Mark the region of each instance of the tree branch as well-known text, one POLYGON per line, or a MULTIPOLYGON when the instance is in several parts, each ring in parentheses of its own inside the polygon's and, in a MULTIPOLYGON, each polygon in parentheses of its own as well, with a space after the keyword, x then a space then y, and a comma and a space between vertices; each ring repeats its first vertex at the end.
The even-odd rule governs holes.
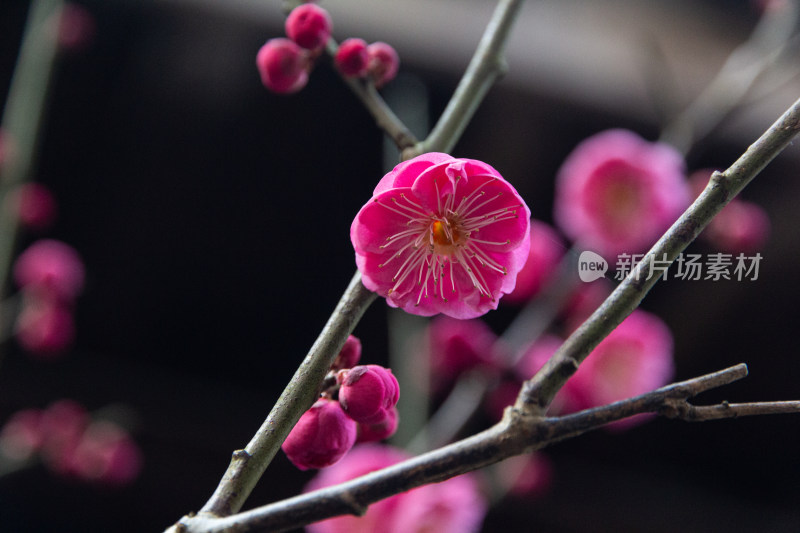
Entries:
POLYGON ((651 274, 651 266, 656 258, 662 266, 665 260, 671 264, 675 259, 697 236, 720 210, 737 194, 774 158, 788 145, 800 130, 800 100, 798 100, 729 168, 723 173, 715 172, 708 185, 697 199, 659 240, 605 301, 564 343, 532 379, 524 383, 516 403, 516 407, 532 415, 542 415, 557 392, 582 362, 600 342, 634 310, 661 276, 651 274))
POLYGON ((511 28, 520 10, 523 0, 501 0, 498 4, 471 61, 454 94, 430 135, 409 154, 404 154, 406 159, 422 153, 436 151, 449 153, 455 145, 488 91, 498 78, 504 74, 507 68, 503 56, 511 28))
POLYGON ((335 357, 369 305, 377 296, 362 285, 360 273, 356 273, 331 316, 305 358, 258 431, 245 448, 234 452, 229 467, 212 496, 200 512, 214 516, 227 516, 239 510, 292 428, 303 413, 312 405, 319 393, 319 388, 335 357))
POLYGON ((800 402, 778 402, 755 404, 724 404, 704 407, 691 406, 686 400, 702 392, 726 385, 748 375, 746 366, 741 364, 714 373, 670 385, 630 399, 560 417, 543 417, 531 416, 512 408, 507 409, 503 421, 478 434, 441 448, 347 482, 253 509, 230 517, 215 519, 200 517, 182 521, 186 533, 246 533, 260 531, 283 531, 342 514, 363 514, 372 503, 426 484, 437 482, 493 464, 509 457, 535 450, 631 416, 650 412, 687 420, 706 420, 756 414, 800 413, 800 402), (690 408, 676 408, 680 404, 690 408))

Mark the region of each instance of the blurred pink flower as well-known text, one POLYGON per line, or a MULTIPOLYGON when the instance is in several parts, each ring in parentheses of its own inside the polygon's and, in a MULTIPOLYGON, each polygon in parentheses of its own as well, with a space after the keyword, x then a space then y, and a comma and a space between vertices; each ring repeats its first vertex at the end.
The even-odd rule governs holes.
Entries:
POLYGON ((24 299, 23 307, 16 319, 14 334, 19 345, 32 355, 42 358, 53 358, 65 353, 72 343, 75 336, 75 328, 72 310, 58 300, 44 296, 33 295, 24 299))
POLYGON ((497 342, 497 336, 486 323, 478 319, 460 320, 445 316, 440 316, 431 321, 428 331, 431 372, 431 378, 435 389, 441 388, 463 373, 478 368, 484 371, 494 371, 499 362, 500 355, 500 346, 497 342))
MULTIPOLYGON (((651 391, 667 384, 674 374, 672 334, 666 324, 657 316, 641 310, 636 310, 605 338, 592 352, 568 382, 577 400, 576 408, 583 409, 607 404, 651 391)), ((616 427, 627 427, 642 417, 622 420, 616 427)))
POLYGON ((537 294, 555 271, 565 252, 565 248, 562 239, 556 230, 546 223, 533 219, 531 219, 531 235, 529 256, 524 266, 518 274, 516 285, 513 291, 504 297, 503 303, 522 304, 528 301, 537 294))
POLYGON ((581 246, 601 254, 611 261, 618 254, 644 252, 674 222, 690 201, 690 192, 686 181, 682 156, 669 145, 647 142, 632 132, 618 129, 601 132, 583 141, 566 159, 557 176, 554 212, 556 223, 565 234, 581 246))
POLYGON ((282 446, 283 451, 292 463, 300 470, 306 470, 312 468, 324 468, 336 463, 348 452, 355 442, 357 429, 356 424, 342 409, 339 402, 321 397, 310 409, 304 413, 287 437, 282 446))
POLYGON ((60 241, 49 239, 42 239, 34 243, 21 253, 14 265, 14 278, 19 287, 27 290, 32 289, 44 292, 67 303, 72 302, 82 290, 85 275, 83 262, 74 248, 60 241))
POLYGON ((86 481, 110 485, 124 485, 129 483, 137 477, 141 469, 142 463, 142 456, 139 448, 127 432, 113 422, 101 420, 91 423, 81 436, 68 461, 68 473, 86 481))
MULTIPOLYGON (((736 197, 731 200, 712 220, 705 230, 700 234, 702 238, 720 251, 734 254, 739 253, 752 253, 762 248, 770 234, 770 221, 767 212, 757 204, 736 197)), ((695 196, 699 196, 707 184, 713 170, 709 169, 694 171, 690 177, 690 184, 695 196)))
MULTIPOLYGON (((478 531, 487 510, 487 504, 480 492, 473 476, 467 474, 433 485, 427 485, 371 504, 363 517, 341 516, 306 526, 309 533, 424 533, 435 531, 445 533, 468 533, 478 531)), ((409 457, 403 452, 387 445, 366 444, 357 446, 341 461, 332 467, 321 471, 306 487, 306 492, 348 481, 369 473, 398 463, 409 457)))
POLYGON ((439 313, 462 319, 478 317, 497 307, 499 298, 513 290, 517 275, 527 258, 530 244, 530 211, 514 188, 491 166, 476 160, 456 159, 441 153, 427 153, 398 165, 379 182, 370 201, 359 211, 351 227, 351 238, 356 254, 356 261, 366 287, 386 298, 389 305, 417 315, 430 316, 439 313))
POLYGON ((96 32, 96 22, 94 16, 85 8, 79 4, 71 3, 66 3, 62 9, 58 27, 57 38, 57 42, 62 49, 70 51, 79 51, 85 49, 92 41, 96 32))
POLYGON ((63 399, 51 403, 43 412, 41 422, 42 444, 41 449, 42 459, 46 466, 56 473, 63 474, 69 473, 72 456, 80 441, 83 434, 89 423, 89 414, 81 404, 69 399, 63 399))
POLYGON ((30 408, 15 412, 5 423, 0 431, 0 454, 13 461, 24 461, 33 457, 39 450, 43 442, 42 423, 42 410, 30 408))
POLYGON ((38 230, 46 229, 51 226, 56 217, 57 211, 57 204, 55 198, 49 188, 39 183, 27 183, 17 187, 7 198, 9 203, 7 207, 15 214, 21 225, 27 229, 38 230))

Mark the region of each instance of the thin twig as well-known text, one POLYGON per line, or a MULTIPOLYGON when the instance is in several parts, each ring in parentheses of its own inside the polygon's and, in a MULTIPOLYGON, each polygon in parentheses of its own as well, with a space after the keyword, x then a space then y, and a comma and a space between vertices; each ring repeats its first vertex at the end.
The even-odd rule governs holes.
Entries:
POLYGON ((7 196, 15 188, 29 179, 35 171, 36 156, 48 99, 54 65, 57 57, 56 26, 63 4, 62 0, 38 0, 32 3, 4 111, 1 128, 12 147, 10 156, 3 162, 0 171, 0 299, 5 295, 5 288, 13 255, 18 223, 16 216, 8 208, 7 196))
POLYGON ((503 75, 507 68, 503 55, 511 29, 524 0, 500 0, 466 71, 447 106, 430 135, 410 153, 404 154, 406 159, 422 153, 435 151, 449 153, 457 142, 487 93, 497 79, 503 75))
POLYGON ((734 109, 743 102, 745 96, 763 74, 773 68, 782 57, 784 52, 796 37, 793 38, 800 13, 800 7, 796 1, 783 3, 779 8, 766 10, 748 39, 731 53, 718 73, 696 98, 665 127, 660 140, 673 146, 685 155, 696 141, 703 138, 721 122, 734 109))
POLYGON ((697 199, 659 240, 605 301, 564 343, 532 379, 524 383, 516 403, 516 407, 532 414, 543 414, 557 392, 577 368, 572 362, 581 363, 600 342, 634 310, 660 278, 660 268, 655 270, 659 275, 654 275, 652 265, 656 259, 662 265, 670 264, 697 236, 720 210, 754 178, 764 167, 786 147, 800 130, 800 100, 798 100, 729 168, 723 173, 715 172, 706 188, 697 199))
POLYGON ((360 273, 356 273, 324 328, 259 430, 244 449, 235 451, 228 469, 214 493, 200 512, 216 516, 227 516, 239 510, 292 428, 303 413, 312 405, 319 393, 319 388, 335 357, 369 305, 377 296, 362 285, 360 273))
POLYGON ((181 522, 187 533, 245 533, 259 531, 283 531, 342 514, 363 514, 372 503, 426 484, 437 482, 487 466, 512 456, 533 451, 634 415, 651 412, 689 420, 699 420, 693 411, 713 412, 713 416, 704 415, 703 419, 724 418, 753 414, 800 413, 800 402, 781 402, 754 404, 723 404, 717 406, 697 407, 680 412, 673 408, 677 401, 683 402, 702 392, 726 385, 747 375, 746 365, 741 364, 714 373, 670 385, 630 399, 560 417, 530 417, 517 410, 509 409, 500 423, 480 433, 444 447, 341 484, 301 495, 222 519, 197 518, 181 522))

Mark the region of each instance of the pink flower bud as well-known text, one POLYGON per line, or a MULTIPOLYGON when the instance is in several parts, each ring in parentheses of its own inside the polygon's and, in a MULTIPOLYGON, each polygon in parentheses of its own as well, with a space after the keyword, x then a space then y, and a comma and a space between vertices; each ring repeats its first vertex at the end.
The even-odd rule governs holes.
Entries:
POLYGON ((355 442, 357 430, 356 423, 346 415, 338 402, 324 398, 319 400, 307 411, 303 414, 282 445, 282 449, 292 463, 301 470, 306 470, 310 468, 322 468, 335 464, 348 452, 355 442))
POLYGON ((368 62, 368 72, 376 87, 380 88, 395 77, 399 68, 399 56, 393 47, 386 43, 382 42, 376 42, 367 46, 368 62))
POLYGON ((94 37, 96 30, 96 24, 93 15, 83 7, 77 4, 71 3, 66 3, 62 9, 58 27, 57 42, 62 49, 70 51, 79 51, 86 48, 91 42, 94 37))
POLYGON ((367 50, 367 44, 363 39, 357 38, 350 38, 342 42, 339 46, 334 59, 335 63, 344 76, 353 77, 360 77, 366 75, 369 64, 369 58, 367 50))
POLYGON ((65 399, 52 403, 43 413, 41 425, 42 439, 42 458, 45 464, 53 471, 63 474, 69 472, 73 452, 77 447, 89 421, 89 416, 84 407, 76 402, 65 399))
POLYGON ((331 367, 332 370, 337 370, 348 369, 356 366, 360 358, 362 349, 360 340, 353 335, 350 335, 346 341, 345 344, 335 359, 331 367))
POLYGON ((46 186, 38 183, 27 183, 16 188, 8 197, 10 212, 14 213, 22 226, 28 229, 39 230, 48 228, 56 218, 57 206, 54 196, 46 186))
POLYGON ((66 302, 71 302, 82 291, 84 280, 84 267, 79 255, 71 246, 56 240, 44 239, 36 242, 23 252, 17 259, 14 266, 14 277, 18 286, 25 289, 29 288, 40 289, 52 296, 66 302))
POLYGON ((306 3, 294 8, 286 20, 285 27, 286 33, 289 38, 303 48, 314 51, 318 50, 324 46, 331 36, 332 28, 332 21, 328 11, 314 4, 306 3))
POLYGON ((51 358, 63 354, 70 345, 74 339, 75 329, 72 311, 66 306, 54 299, 36 297, 31 301, 27 299, 17 319, 15 326, 15 337, 20 346, 31 354, 43 358, 51 358))
POLYGON ((291 40, 283 38, 275 38, 268 41, 262 46, 257 55, 256 63, 263 85, 275 93, 292 93, 298 91, 304 87, 308 80, 308 74, 309 62, 307 52, 291 40))
POLYGON ((386 411, 384 419, 379 422, 371 424, 358 424, 358 431, 357 442, 361 443, 381 441, 393 435, 396 431, 398 424, 398 412, 395 406, 386 411))
POLYGON ((439 390, 454 381, 459 375, 477 368, 484 372, 494 370, 500 358, 500 345, 495 334, 486 323, 478 319, 460 320, 445 316, 441 316, 431 321, 428 330, 433 387, 439 390))
POLYGON ((364 424, 372 424, 379 423, 387 417, 387 412, 396 405, 399 398, 399 384, 389 369, 384 368, 378 365, 368 365, 364 366, 357 366, 346 372, 342 379, 342 383, 339 393, 339 400, 345 412, 355 421, 364 424))
POLYGON ((30 459, 39 449, 43 441, 42 426, 42 411, 38 409, 24 409, 13 414, 0 430, 0 454, 13 461, 24 461, 30 459))
POLYGON ((109 485, 124 485, 136 478, 141 469, 142 461, 141 451, 125 430, 110 421, 98 421, 92 423, 83 434, 77 446, 73 451, 69 460, 69 473, 87 481, 95 482, 109 485))

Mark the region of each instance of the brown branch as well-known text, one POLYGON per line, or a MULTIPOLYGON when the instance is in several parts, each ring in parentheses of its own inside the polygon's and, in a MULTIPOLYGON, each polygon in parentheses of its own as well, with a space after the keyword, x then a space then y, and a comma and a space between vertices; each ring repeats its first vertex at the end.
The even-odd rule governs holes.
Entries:
POLYGON ((372 503, 426 484, 437 482, 490 465, 512 456, 539 449, 628 417, 649 412, 691 421, 733 417, 753 414, 800 413, 800 402, 777 402, 750 404, 724 404, 704 407, 691 406, 687 400, 703 392, 729 384, 748 375, 746 366, 741 364, 717 372, 667 386, 633 398, 559 417, 536 417, 512 408, 507 409, 503 421, 478 434, 441 448, 347 482, 253 509, 230 517, 215 519, 204 517, 184 519, 181 523, 187 533, 246 533, 260 531, 283 531, 342 514, 362 515, 372 503))
POLYGON ((790 143, 800 130, 800 100, 798 100, 735 162, 723 173, 715 172, 706 188, 696 200, 658 241, 638 264, 603 303, 563 344, 533 378, 524 383, 516 402, 516 407, 533 415, 543 415, 555 395, 577 368, 573 361, 580 364, 604 338, 635 309, 658 280, 661 275, 650 275, 653 262, 657 259, 661 265, 672 262, 697 236, 723 207, 734 197, 774 158, 790 143))

